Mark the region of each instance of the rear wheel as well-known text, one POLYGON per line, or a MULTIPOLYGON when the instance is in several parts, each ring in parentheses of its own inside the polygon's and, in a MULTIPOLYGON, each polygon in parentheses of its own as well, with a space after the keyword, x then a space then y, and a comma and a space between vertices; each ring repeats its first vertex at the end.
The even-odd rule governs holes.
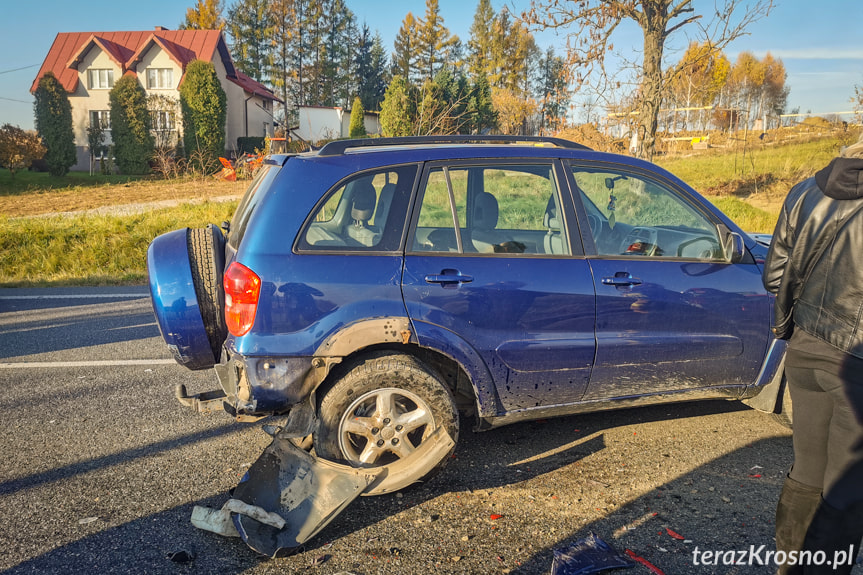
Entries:
POLYGON ((218 363, 221 356, 221 347, 227 336, 224 309, 225 305, 222 275, 224 271, 225 260, 224 251, 224 237, 220 229, 211 223, 207 228, 189 229, 187 237, 190 266, 199 309, 215 361, 218 363))
POLYGON ((318 429, 313 439, 317 456, 359 467, 389 466, 391 472, 365 495, 375 495, 395 491, 415 482, 429 479, 443 468, 454 448, 445 453, 418 459, 412 456, 437 428, 443 427, 453 440, 457 441, 459 421, 451 391, 427 366, 411 356, 398 354, 379 354, 367 358, 355 365, 327 391, 320 402, 318 429))

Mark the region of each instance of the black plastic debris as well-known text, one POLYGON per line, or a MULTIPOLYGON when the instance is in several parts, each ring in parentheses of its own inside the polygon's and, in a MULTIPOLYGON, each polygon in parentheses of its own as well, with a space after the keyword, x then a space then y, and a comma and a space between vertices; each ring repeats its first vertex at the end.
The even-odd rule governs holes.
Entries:
POLYGON ((196 555, 194 551, 188 550, 179 550, 181 551, 172 552, 167 554, 167 558, 171 561, 177 563, 187 563, 191 562, 195 559, 196 555))
POLYGON ((282 557, 292 553, 321 530, 376 479, 383 469, 358 469, 318 459, 295 446, 290 440, 277 435, 261 456, 248 470, 248 478, 235 488, 233 497, 268 512, 274 512, 286 520, 282 529, 263 523, 248 515, 234 514, 233 521, 242 539, 258 553, 272 557, 282 557))
POLYGON ((589 536, 564 547, 552 550, 554 555, 551 570, 551 575, 584 575, 614 569, 635 567, 636 563, 626 556, 613 548, 595 534, 591 532, 589 536))

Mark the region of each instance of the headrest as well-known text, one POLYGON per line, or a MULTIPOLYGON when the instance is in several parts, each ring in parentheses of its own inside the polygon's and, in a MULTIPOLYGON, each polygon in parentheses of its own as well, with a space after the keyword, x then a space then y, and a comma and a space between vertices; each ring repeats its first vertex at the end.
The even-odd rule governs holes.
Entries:
POLYGON ((352 194, 352 203, 351 216, 353 220, 366 222, 371 219, 374 209, 376 201, 376 191, 370 180, 361 180, 354 183, 352 194))
POLYGON ((554 201, 554 196, 550 196, 543 219, 543 222, 546 228, 550 231, 559 231, 561 228, 557 213, 557 207, 554 201))
POLYGON ((499 209, 497 200, 493 195, 487 192, 481 192, 476 197, 474 201, 473 218, 473 228, 477 230, 481 230, 485 231, 492 230, 496 227, 499 215, 499 209))

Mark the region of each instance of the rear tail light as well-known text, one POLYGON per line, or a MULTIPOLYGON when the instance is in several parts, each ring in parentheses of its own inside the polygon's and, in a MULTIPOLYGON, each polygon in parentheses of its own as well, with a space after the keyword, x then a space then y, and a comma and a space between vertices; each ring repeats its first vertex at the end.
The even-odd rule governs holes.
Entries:
POLYGON ((237 262, 233 262, 224 274, 225 306, 225 317, 228 330, 235 336, 245 335, 253 326, 259 299, 261 282, 259 277, 247 267, 237 262))

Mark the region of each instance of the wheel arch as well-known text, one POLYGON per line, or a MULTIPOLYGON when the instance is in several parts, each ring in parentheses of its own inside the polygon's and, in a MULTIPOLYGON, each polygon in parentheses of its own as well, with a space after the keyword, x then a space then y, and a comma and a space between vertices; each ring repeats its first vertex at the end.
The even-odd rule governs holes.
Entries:
POLYGON ((329 336, 316 350, 315 357, 338 359, 315 390, 319 398, 354 364, 368 354, 383 351, 414 356, 435 371, 450 388, 459 403, 459 410, 473 412, 480 418, 496 415, 500 404, 489 370, 477 352, 466 342, 452 332, 431 324, 420 322, 412 322, 406 317, 372 319, 352 324, 329 336))

